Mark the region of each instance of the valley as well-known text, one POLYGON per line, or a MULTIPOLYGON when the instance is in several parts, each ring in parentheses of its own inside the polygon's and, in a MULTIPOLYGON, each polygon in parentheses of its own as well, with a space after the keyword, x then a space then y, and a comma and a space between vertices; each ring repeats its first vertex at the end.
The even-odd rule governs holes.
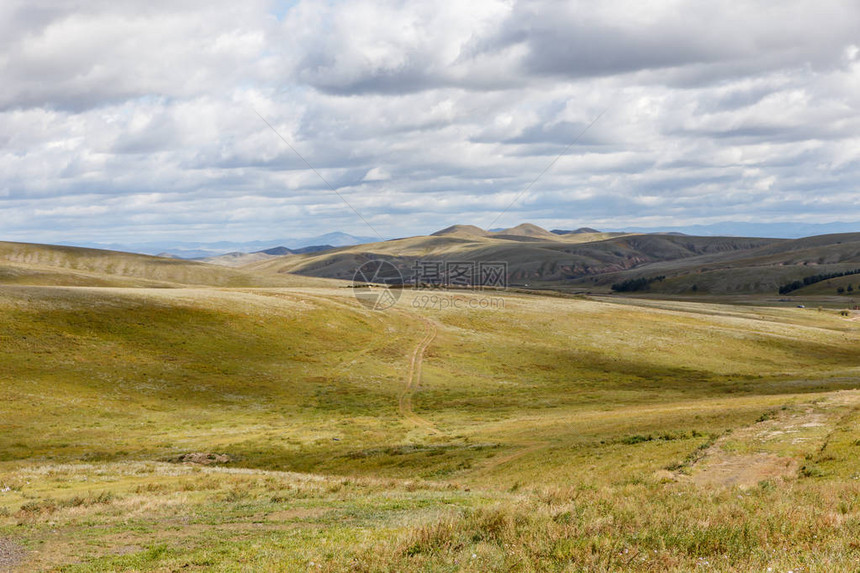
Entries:
MULTIPOLYGON (((860 360, 860 314, 800 292, 783 303, 774 295, 689 296, 553 293, 514 288, 490 293, 504 304, 481 308, 486 291, 434 291, 460 303, 431 307, 414 304, 424 289, 402 288, 395 307, 374 311, 358 302, 348 281, 281 272, 281 265, 306 265, 329 252, 286 255, 283 260, 228 267, 131 255, 6 244, 0 312, 0 569, 28 571, 311 570, 330 571, 495 571, 740 570, 849 571, 860 556, 860 360)), ((785 257, 784 242, 730 252, 744 262, 748 250, 785 257)), ((726 256, 719 242, 688 259, 726 256)))

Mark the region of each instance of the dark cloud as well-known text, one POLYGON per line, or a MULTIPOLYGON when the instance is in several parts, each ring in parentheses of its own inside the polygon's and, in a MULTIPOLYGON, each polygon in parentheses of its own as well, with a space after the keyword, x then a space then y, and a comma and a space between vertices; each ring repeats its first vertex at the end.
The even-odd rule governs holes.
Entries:
POLYGON ((682 2, 643 3, 624 0, 609 0, 597 6, 586 2, 519 2, 498 30, 481 42, 481 51, 496 51, 512 45, 522 45, 521 70, 526 73, 545 74, 575 78, 673 70, 676 74, 663 76, 676 81, 686 77, 688 85, 695 83, 711 84, 725 79, 783 68, 794 68, 807 65, 826 69, 834 65, 845 46, 855 40, 860 18, 860 6, 842 1, 807 2, 802 0, 792 0, 775 4, 762 1, 741 4, 727 0, 720 0, 704 3, 682 2))

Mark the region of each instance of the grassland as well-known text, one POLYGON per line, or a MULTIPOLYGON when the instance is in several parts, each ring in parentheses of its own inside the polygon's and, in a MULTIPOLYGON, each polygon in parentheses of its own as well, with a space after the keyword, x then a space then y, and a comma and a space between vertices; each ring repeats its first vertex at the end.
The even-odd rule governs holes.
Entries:
MULTIPOLYGON (((508 264, 509 285, 550 287, 555 289, 573 286, 580 290, 603 286, 607 292, 612 281, 607 283, 601 278, 636 275, 640 272, 654 272, 649 265, 677 265, 676 275, 699 271, 698 266, 705 262, 738 265, 736 260, 746 254, 755 257, 758 252, 784 242, 777 239, 718 237, 695 237, 668 235, 640 235, 609 233, 576 233, 561 235, 551 233, 533 225, 521 225, 515 228, 491 233, 469 226, 455 226, 427 236, 417 236, 369 244, 346 247, 295 257, 276 257, 246 265, 242 269, 265 275, 276 273, 296 273, 304 276, 351 280, 358 265, 372 259, 382 257, 400 268, 404 277, 410 277, 416 260, 485 261, 504 261, 508 264)), ((777 261, 794 257, 789 248, 789 254, 768 251, 769 271, 779 271, 777 261)), ((841 248, 857 259, 856 241, 841 248)), ((761 284, 762 272, 759 268, 758 279, 761 284)))
POLYGON ((268 286, 272 287, 316 284, 322 286, 330 285, 333 281, 306 278, 296 279, 287 275, 273 273, 263 276, 234 269, 227 269, 192 261, 86 248, 6 242, 0 241, 0 285, 66 286, 133 287, 170 288, 190 285, 224 287, 268 286))
POLYGON ((858 389, 860 323, 835 311, 696 301, 493 294, 497 304, 481 309, 479 294, 405 291, 397 306, 383 313, 367 310, 343 287, 109 288, 18 285, 0 289, 0 566, 19 570, 114 571, 220 570, 225 571, 692 571, 855 571, 860 555, 860 396, 858 389))
MULTIPOLYGON (((412 277, 416 260, 453 261, 503 261, 507 263, 509 286, 584 294, 609 294, 613 285, 631 280, 663 278, 649 283, 639 294, 652 294, 663 297, 776 295, 784 285, 817 275, 852 272, 860 268, 860 233, 833 234, 791 240, 735 237, 704 237, 658 234, 653 235, 587 232, 558 235, 532 225, 524 225, 492 233, 472 226, 457 225, 433 234, 334 249, 299 256, 271 257, 245 265, 242 270, 268 276, 296 273, 304 276, 351 280, 356 268, 369 260, 382 257, 398 267, 405 278, 412 277)), ((850 284, 850 280, 836 281, 827 292, 836 295, 836 288, 850 284)), ((792 296, 823 293, 821 288, 792 292, 792 296)))

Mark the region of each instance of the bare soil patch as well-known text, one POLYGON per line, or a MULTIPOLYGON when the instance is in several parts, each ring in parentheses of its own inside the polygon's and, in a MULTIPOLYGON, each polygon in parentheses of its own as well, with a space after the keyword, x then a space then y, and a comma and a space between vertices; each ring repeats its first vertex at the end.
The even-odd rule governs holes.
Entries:
POLYGON ((699 485, 715 485, 729 487, 737 486, 743 488, 755 486, 763 481, 789 478, 796 475, 799 462, 795 458, 778 456, 766 453, 746 454, 730 454, 723 452, 717 452, 709 457, 706 467, 692 475, 692 481, 699 485))
MULTIPOLYGON (((831 393, 825 400, 811 403, 801 407, 771 413, 770 417, 749 426, 740 428, 716 441, 693 467, 692 475, 689 479, 694 483, 701 485, 747 488, 768 480, 796 478, 804 454, 815 452, 825 443, 846 407, 855 407, 860 401, 860 392, 851 390, 831 393)), ((688 479, 678 473, 675 479, 688 479)))

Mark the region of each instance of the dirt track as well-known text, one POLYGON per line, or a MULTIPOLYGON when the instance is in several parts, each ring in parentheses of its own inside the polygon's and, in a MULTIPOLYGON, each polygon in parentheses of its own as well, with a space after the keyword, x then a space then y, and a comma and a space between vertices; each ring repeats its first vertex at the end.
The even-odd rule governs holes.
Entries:
POLYGON ((398 409, 400 414, 407 420, 434 433, 438 432, 437 428, 429 421, 415 413, 413 408, 412 399, 420 384, 421 378, 421 369, 425 352, 437 335, 437 328, 433 322, 428 319, 420 317, 425 326, 425 336, 414 349, 411 356, 409 368, 406 377, 406 385, 399 397, 398 409))
POLYGON ((766 447, 783 446, 803 444, 806 452, 811 453, 819 450, 835 427, 846 408, 856 407, 860 402, 860 391, 838 391, 830 394, 820 402, 803 405, 792 412, 779 412, 772 419, 735 430, 732 434, 719 439, 707 451, 701 460, 695 464, 691 478, 693 482, 702 485, 746 488, 754 486, 764 480, 775 479, 794 479, 803 460, 799 455, 780 455, 766 451, 766 447), (743 445, 752 452, 738 453, 724 447, 730 442, 743 445))

